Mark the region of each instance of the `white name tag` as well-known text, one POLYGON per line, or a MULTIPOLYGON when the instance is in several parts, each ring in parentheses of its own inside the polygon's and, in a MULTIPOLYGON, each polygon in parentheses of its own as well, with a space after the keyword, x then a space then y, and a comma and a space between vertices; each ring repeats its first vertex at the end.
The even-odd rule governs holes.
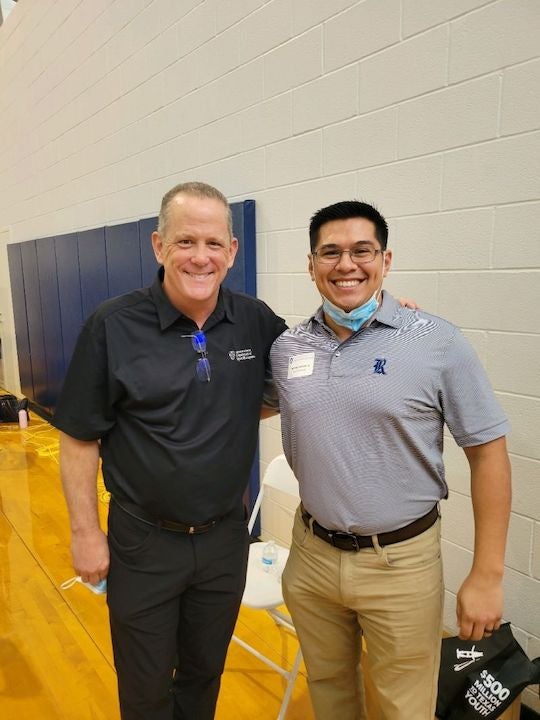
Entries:
POLYGON ((289 357, 288 374, 288 379, 299 377, 303 377, 311 375, 313 373, 314 363, 314 352, 309 352, 289 357))

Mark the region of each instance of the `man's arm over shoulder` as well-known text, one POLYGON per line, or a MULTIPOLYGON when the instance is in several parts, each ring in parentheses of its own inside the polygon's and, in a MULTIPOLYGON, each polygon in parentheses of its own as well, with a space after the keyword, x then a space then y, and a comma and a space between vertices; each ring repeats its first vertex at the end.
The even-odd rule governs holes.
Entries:
POLYGON ((473 564, 470 572, 459 590, 457 600, 457 616, 461 639, 481 640, 485 632, 500 627, 503 610, 503 598, 502 583, 506 540, 511 504, 511 469, 506 447, 505 436, 487 443, 463 448, 469 462, 471 473, 471 492, 474 516, 475 534, 473 564))
POLYGON ((288 328, 284 319, 274 313, 266 304, 265 308, 268 314, 269 334, 270 343, 266 354, 265 363, 265 381, 262 406, 261 405, 260 419, 263 420, 279 414, 279 404, 271 367, 270 356, 270 349, 272 345, 288 328))

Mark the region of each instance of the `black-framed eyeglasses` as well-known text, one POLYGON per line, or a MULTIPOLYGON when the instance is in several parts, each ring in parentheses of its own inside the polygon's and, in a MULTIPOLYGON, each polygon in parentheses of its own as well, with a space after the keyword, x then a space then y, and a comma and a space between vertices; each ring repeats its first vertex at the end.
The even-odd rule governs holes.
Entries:
POLYGON ((324 246, 311 252, 312 256, 318 264, 336 265, 341 259, 343 253, 348 253, 351 259, 355 264, 360 265, 366 264, 374 261, 376 257, 383 250, 365 246, 359 246, 348 249, 341 249, 331 246, 324 246))
POLYGON ((211 368, 207 353, 207 345, 205 333, 201 330, 200 330, 195 333, 190 335, 184 335, 181 337, 190 337, 192 342, 192 348, 201 356, 197 359, 196 370, 197 379, 202 382, 210 382, 211 376, 211 368))

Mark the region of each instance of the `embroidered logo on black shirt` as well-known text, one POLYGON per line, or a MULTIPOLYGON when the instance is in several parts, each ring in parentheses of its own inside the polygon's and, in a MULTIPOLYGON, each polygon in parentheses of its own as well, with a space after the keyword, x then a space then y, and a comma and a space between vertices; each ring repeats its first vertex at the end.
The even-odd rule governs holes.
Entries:
POLYGON ((245 348, 247 349, 236 350, 232 350, 228 353, 231 360, 235 360, 239 361, 250 360, 255 359, 255 356, 251 348, 245 348))

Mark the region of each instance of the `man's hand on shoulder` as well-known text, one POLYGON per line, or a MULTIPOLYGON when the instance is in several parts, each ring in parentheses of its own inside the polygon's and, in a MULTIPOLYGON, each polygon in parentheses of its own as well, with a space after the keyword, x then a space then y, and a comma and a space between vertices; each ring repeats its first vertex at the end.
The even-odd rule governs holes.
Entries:
POLYGON ((402 297, 398 297, 397 299, 400 305, 409 309, 413 309, 414 310, 419 309, 420 306, 413 300, 408 298, 402 297))

